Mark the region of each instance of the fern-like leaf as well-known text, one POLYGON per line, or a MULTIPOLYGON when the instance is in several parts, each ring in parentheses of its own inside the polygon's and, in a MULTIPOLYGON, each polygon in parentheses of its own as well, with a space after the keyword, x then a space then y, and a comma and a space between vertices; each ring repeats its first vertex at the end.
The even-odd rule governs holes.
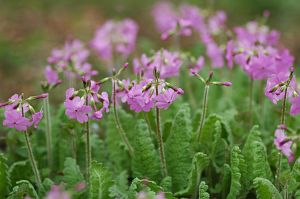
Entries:
POLYGON ((173 182, 172 187, 174 191, 180 190, 184 189, 187 185, 188 181, 187 177, 191 169, 192 155, 191 147, 190 143, 192 130, 191 128, 190 109, 188 105, 184 103, 176 115, 172 125, 171 131, 165 146, 168 173, 171 177, 173 182))
POLYGON ((12 186, 15 186, 17 181, 19 181, 23 179, 31 179, 32 175, 32 169, 29 162, 27 161, 19 161, 12 164, 9 169, 9 174, 12 186))
POLYGON ((22 181, 18 181, 10 194, 9 193, 8 199, 22 199, 26 196, 28 196, 35 199, 39 199, 39 197, 33 186, 29 181, 25 180, 20 180, 22 181))
POLYGON ((228 195, 227 194, 227 199, 233 199, 237 198, 239 194, 241 189, 241 185, 240 181, 241 175, 239 165, 240 167, 240 152, 241 154, 239 147, 235 146, 232 148, 231 157, 231 182, 230 191, 228 195))
POLYGON ((151 180, 158 181, 160 180, 160 166, 157 152, 151 138, 147 128, 148 128, 146 123, 142 120, 138 120, 136 125, 135 128, 135 138, 132 143, 132 145, 134 149, 134 154, 132 162, 132 169, 134 177, 142 178, 146 178, 151 180))
POLYGON ((9 189, 11 185, 11 184, 8 172, 8 167, 6 161, 7 161, 5 156, 1 153, 0 154, 0 198, 5 198, 6 194, 8 194, 9 189))
POLYGON ((208 191, 208 187, 204 181, 201 181, 200 185, 199 186, 199 199, 208 199, 210 198, 210 194, 206 191, 208 191))
POLYGON ((64 163, 64 168, 63 172, 64 174, 63 178, 63 182, 65 182, 67 188, 72 188, 77 184, 84 181, 84 178, 81 172, 79 167, 74 159, 67 157, 64 163))
POLYGON ((254 179, 253 183, 256 190, 256 194, 258 199, 282 199, 282 197, 279 192, 271 182, 267 179, 259 177, 258 177, 254 179))
POLYGON ((90 186, 90 190, 89 198, 94 199, 110 198, 109 193, 109 189, 112 187, 113 183, 110 172, 101 164, 94 161, 92 162, 91 171, 90 186))
POLYGON ((206 154, 199 152, 194 156, 192 164, 192 169, 189 175, 189 183, 187 187, 183 190, 176 193, 175 196, 186 196, 194 194, 194 196, 196 195, 195 190, 197 193, 197 191, 201 177, 201 174, 203 170, 207 167, 209 163, 209 159, 206 154))

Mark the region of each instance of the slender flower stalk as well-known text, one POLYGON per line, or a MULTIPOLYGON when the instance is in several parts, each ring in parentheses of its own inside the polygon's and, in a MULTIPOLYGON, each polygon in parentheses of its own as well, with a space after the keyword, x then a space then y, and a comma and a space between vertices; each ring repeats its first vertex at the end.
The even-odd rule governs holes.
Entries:
MULTIPOLYGON (((31 165, 35 178, 37 185, 38 188, 40 189, 42 186, 42 184, 39 171, 34 157, 32 148, 28 132, 27 128, 24 132, 26 145, 29 158, 31 165)), ((24 111, 23 104, 21 104, 22 110, 22 115, 24 118, 24 111)), ((22 102, 23 100, 23 94, 22 96, 22 102)))
MULTIPOLYGON (((160 120, 160 110, 156 105, 156 130, 158 142, 159 147, 159 151, 161 164, 161 168, 163 176, 166 177, 168 175, 165 156, 164 150, 163 139, 161 131, 160 120)), ((159 81, 158 83, 158 78, 156 75, 155 84, 155 88, 156 96, 158 96, 158 89, 159 81)))
POLYGON ((47 155, 48 164, 51 171, 53 165, 53 161, 52 144, 52 132, 51 119, 50 110, 49 101, 49 97, 48 97, 43 100, 45 112, 46 122, 46 134, 47 152, 48 152, 47 155))
POLYGON ((209 84, 206 84, 204 90, 204 95, 203 99, 202 112, 201 117, 197 131, 197 142, 201 141, 200 140, 200 137, 202 130, 204 126, 204 123, 206 116, 208 104, 208 100, 209 88, 209 84))
POLYGON ((204 89, 204 92, 202 108, 202 114, 200 119, 198 128, 196 132, 197 133, 197 137, 196 139, 198 143, 200 140, 201 133, 203 129, 206 117, 208 106, 208 99, 209 89, 210 85, 224 86, 228 87, 232 86, 232 83, 230 82, 224 82, 212 81, 213 76, 213 72, 210 72, 209 76, 206 80, 196 72, 191 73, 205 85, 204 89))
POLYGON ((133 148, 130 143, 124 130, 120 122, 120 120, 117 112, 116 103, 116 80, 114 79, 112 79, 113 85, 113 108, 114 116, 118 132, 119 132, 121 138, 125 144, 129 152, 129 154, 132 158, 134 153, 134 152, 133 148))
MULTIPOLYGON (((86 175, 88 182, 88 184, 90 184, 89 181, 90 177, 91 161, 92 157, 91 153, 90 136, 90 130, 89 119, 85 122, 86 128, 86 151, 85 149, 86 157, 86 175)), ((86 95, 85 102, 85 103, 87 107, 89 103, 88 100, 88 95, 86 95)))
POLYGON ((249 121, 250 125, 252 125, 253 119, 252 112, 253 114, 253 92, 254 82, 253 78, 250 78, 249 87, 249 121))
MULTIPOLYGON (((286 82, 284 89, 284 94, 282 106, 281 113, 281 117, 280 121, 283 126, 285 125, 285 120, 286 108, 286 104, 288 93, 288 89, 292 80, 293 76, 293 67, 290 73, 289 78, 286 82)), ((275 179, 275 184, 277 188, 280 188, 279 181, 280 171, 281 173, 281 168, 282 152, 281 154, 280 152, 278 161, 277 163, 277 167, 275 179)))

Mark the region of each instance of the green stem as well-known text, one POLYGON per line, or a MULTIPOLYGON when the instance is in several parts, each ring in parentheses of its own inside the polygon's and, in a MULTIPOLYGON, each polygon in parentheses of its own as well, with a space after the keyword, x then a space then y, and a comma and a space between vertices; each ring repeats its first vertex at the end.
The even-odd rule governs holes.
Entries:
POLYGON ((29 158, 32 168, 35 178, 37 185, 38 188, 40 189, 42 186, 40 175, 38 169, 33 153, 29 137, 27 129, 24 133, 25 137, 26 144, 29 157, 29 158))
POLYGON ((253 110, 253 93, 254 81, 252 77, 250 78, 249 89, 249 124, 252 125, 253 119, 253 114, 252 116, 253 110))
POLYGON ((203 104, 202 108, 202 112, 201 117, 197 131, 197 142, 201 141, 200 140, 200 137, 202 130, 204 126, 204 122, 206 117, 208 102, 209 85, 207 84, 206 83, 204 90, 203 104))
MULTIPOLYGON (((163 139, 161 131, 160 120, 160 109, 156 107, 156 130, 158 142, 159 150, 161 165, 161 170, 164 177, 166 177, 168 175, 165 156, 164 150, 163 139)), ((156 97, 158 94, 158 81, 156 78, 156 83, 155 87, 156 93, 156 97)))
POLYGON ((123 128, 120 122, 120 120, 117 112, 116 105, 116 84, 114 79, 113 81, 113 106, 114 116, 118 132, 119 132, 121 138, 125 144, 128 150, 130 156, 133 157, 134 153, 133 147, 131 145, 123 128))
POLYGON ((51 121, 50 108, 49 103, 49 99, 48 97, 43 100, 44 104, 45 113, 46 121, 46 138, 47 152, 47 156, 48 164, 51 171, 52 169, 53 161, 52 144, 52 132, 51 121))
MULTIPOLYGON (((89 182, 90 176, 91 162, 92 156, 91 152, 90 137, 90 129, 89 120, 85 123, 86 125, 86 149, 85 151, 86 155, 85 153, 86 159, 86 175, 88 183, 89 184, 90 184, 89 182)), ((86 95, 86 105, 88 105, 88 95, 86 95)))

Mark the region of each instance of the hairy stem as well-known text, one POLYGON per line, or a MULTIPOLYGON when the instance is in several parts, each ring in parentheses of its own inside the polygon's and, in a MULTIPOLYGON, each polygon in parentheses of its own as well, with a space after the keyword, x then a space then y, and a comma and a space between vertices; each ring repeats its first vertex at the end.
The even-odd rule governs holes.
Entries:
POLYGON ((252 125, 253 119, 253 114, 252 116, 253 112, 253 93, 254 81, 252 77, 250 78, 249 89, 249 124, 252 125))
POLYGON ((32 147, 30 141, 29 134, 28 136, 28 132, 27 130, 24 132, 25 138, 27 149, 28 154, 31 165, 35 178, 37 185, 38 188, 41 188, 42 185, 40 176, 38 168, 33 154, 32 147))
POLYGON ((133 148, 130 143, 124 130, 120 122, 120 120, 117 112, 116 105, 116 84, 114 79, 113 81, 113 106, 114 116, 118 132, 119 132, 121 138, 125 144, 128 150, 130 156, 133 157, 134 152, 133 148))
POLYGON ((203 129, 206 116, 207 111, 208 101, 209 86, 210 85, 206 84, 204 90, 204 95, 203 99, 202 112, 201 117, 197 131, 197 142, 201 141, 200 140, 200 137, 202 130, 203 129))
MULTIPOLYGON (((163 139, 161 131, 160 120, 160 110, 157 106, 156 109, 156 130, 158 142, 161 165, 161 168, 163 176, 166 177, 168 175, 165 156, 164 150, 163 139)), ((156 97, 158 94, 158 83, 156 79, 155 91, 156 89, 156 97)))
MULTIPOLYGON (((90 136, 90 129, 89 120, 85 123, 86 127, 86 143, 85 147, 86 147, 85 151, 86 155, 85 153, 86 159, 86 175, 88 183, 89 184, 90 175, 91 163, 92 156, 91 153, 90 136)), ((88 105, 88 96, 87 94, 85 101, 86 105, 88 105)))
POLYGON ((47 157, 48 163, 50 170, 52 169, 53 161, 52 144, 52 132, 51 119, 50 110, 49 99, 48 97, 43 100, 45 112, 46 124, 46 134, 47 152, 47 157))

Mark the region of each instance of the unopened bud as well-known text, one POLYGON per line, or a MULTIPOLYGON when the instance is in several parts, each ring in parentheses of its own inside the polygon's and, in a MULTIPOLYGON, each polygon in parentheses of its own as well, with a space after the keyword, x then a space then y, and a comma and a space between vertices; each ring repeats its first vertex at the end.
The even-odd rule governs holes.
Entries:
POLYGON ((293 91, 293 97, 298 97, 299 95, 297 91, 293 91))
POLYGON ((123 64, 123 66, 126 70, 128 68, 129 64, 128 62, 127 62, 123 64))
POLYGON ((222 85, 225 86, 229 87, 233 85, 232 84, 231 82, 222 82, 222 85))

